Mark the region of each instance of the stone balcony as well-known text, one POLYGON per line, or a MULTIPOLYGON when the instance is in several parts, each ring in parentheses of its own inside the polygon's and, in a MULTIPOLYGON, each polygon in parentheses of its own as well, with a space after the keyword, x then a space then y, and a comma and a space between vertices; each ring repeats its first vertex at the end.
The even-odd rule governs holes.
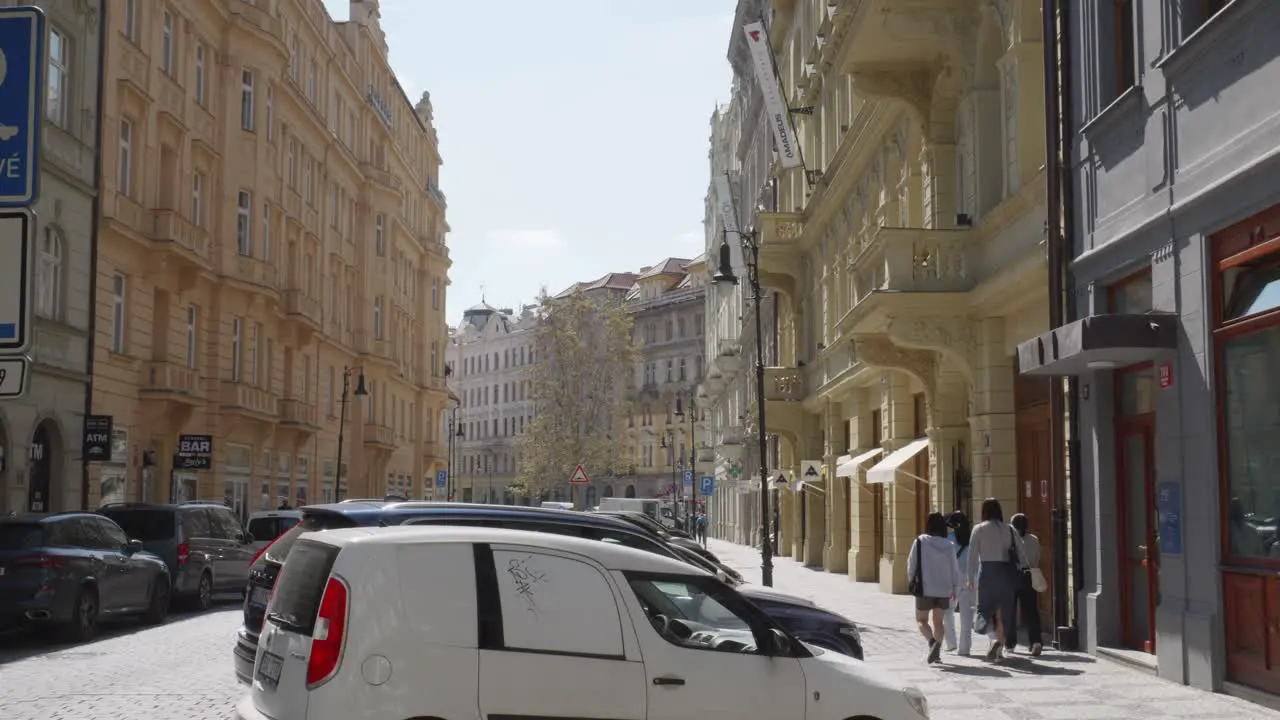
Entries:
POLYGON ((974 232, 969 229, 946 230, 882 227, 862 245, 849 267, 854 276, 854 305, 840 322, 840 332, 845 333, 883 332, 893 316, 936 313, 952 314, 968 306, 967 292, 974 287, 974 232))
POLYGON ((391 426, 378 423, 365 422, 363 430, 363 442, 367 445, 373 446, 384 449, 392 450, 396 447, 394 430, 391 426))
POLYGON ((292 288, 286 290, 284 294, 284 306, 286 317, 289 321, 295 323, 301 335, 302 345, 306 343, 314 333, 320 332, 323 327, 323 321, 320 301, 308 295, 302 289, 292 288))
POLYGON ((807 394, 807 384, 804 370, 796 367, 766 367, 764 382, 766 413, 765 419, 769 432, 787 435, 794 437, 802 433, 803 408, 802 403, 807 394))
POLYGON ((267 391, 244 382, 229 381, 221 383, 220 396, 222 412, 256 420, 274 422, 280 417, 279 397, 267 391))
POLYGON ((164 361, 145 362, 141 368, 139 381, 140 397, 145 400, 160 400, 195 405, 203 404, 203 394, 200 387, 198 371, 176 363, 164 361))
POLYGON ((939 54, 948 54, 966 49, 965 40, 974 36, 980 16, 980 4, 967 0, 864 0, 860 2, 839 2, 829 14, 827 33, 844 39, 835 63, 842 72, 853 73, 855 86, 859 81, 858 75, 862 70, 937 63, 939 54))
POLYGON ((366 179, 385 190, 399 194, 403 184, 400 178, 396 176, 387 170, 370 163, 365 162, 360 164, 361 170, 366 179))
POLYGON ((280 425, 284 427, 313 433, 320 428, 318 409, 316 405, 297 398, 285 398, 280 401, 280 425))
POLYGON ((800 240, 805 228, 802 213, 777 212, 769 213, 763 212, 758 214, 757 240, 759 247, 759 272, 762 286, 776 289, 795 299, 802 282, 800 240))
POLYGON ((387 361, 394 362, 394 351, 392 342, 384 336, 378 339, 373 332, 357 332, 356 337, 357 347, 361 354, 387 361))
POLYGON ((149 234, 154 246, 162 253, 161 257, 167 264, 172 258, 196 270, 211 268, 209 238, 207 231, 193 224, 179 212, 171 209, 158 209, 151 212, 151 228, 149 234))
POLYGON ((257 258, 236 254, 224 261, 222 274, 225 279, 254 291, 275 296, 280 291, 278 272, 275 266, 257 258))

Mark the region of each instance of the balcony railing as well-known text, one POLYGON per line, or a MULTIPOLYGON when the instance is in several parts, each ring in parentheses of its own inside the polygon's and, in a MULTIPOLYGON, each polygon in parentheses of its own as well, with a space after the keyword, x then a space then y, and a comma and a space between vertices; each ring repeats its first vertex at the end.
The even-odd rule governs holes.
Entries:
POLYGON ((288 424, 313 428, 319 426, 318 419, 318 410, 316 405, 296 398, 286 398, 280 401, 280 413, 281 421, 288 424))
POLYGON ((279 288, 278 279, 278 272, 275 266, 256 258, 240 255, 236 255, 232 265, 233 271, 231 275, 233 279, 277 292, 279 288))
POLYGON ((300 317, 308 321, 318 328, 321 326, 322 318, 320 301, 307 295, 304 290, 296 289, 285 290, 285 309, 287 315, 300 317))
POLYGON ((380 445, 390 447, 395 447, 395 434, 393 428, 386 425, 375 423, 364 423, 363 439, 366 444, 380 445))
POLYGON ((199 378, 197 370, 169 362, 158 361, 146 363, 143 367, 141 381, 143 391, 149 393, 158 393, 187 396, 197 400, 200 396, 199 378))
POLYGON ((209 256, 209 241, 207 232, 193 224, 175 210, 161 209, 152 212, 152 229, 151 236, 154 241, 172 243, 202 260, 208 261, 209 256))
POLYGON ((241 410, 267 416, 279 416, 279 402, 277 396, 266 391, 243 382, 233 382, 222 383, 221 400, 224 407, 241 410))
POLYGON ((770 401, 798 401, 803 400, 806 394, 806 384, 804 372, 798 368, 786 367, 766 367, 765 372, 765 400, 770 401))
POLYGON ((852 264, 855 277, 855 305, 874 291, 919 292, 965 292, 971 288, 974 280, 971 265, 972 230, 937 230, 882 227, 866 242, 852 264))

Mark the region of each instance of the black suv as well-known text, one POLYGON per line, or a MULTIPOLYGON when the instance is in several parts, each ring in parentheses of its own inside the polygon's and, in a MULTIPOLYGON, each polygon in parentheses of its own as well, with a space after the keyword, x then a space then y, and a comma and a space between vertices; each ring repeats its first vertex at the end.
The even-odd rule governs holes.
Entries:
POLYGON ((94 513, 76 512, 44 516, 24 515, 0 519, 0 629, 32 625, 52 626, 74 640, 87 641, 95 635, 99 621, 138 614, 148 623, 162 623, 168 613, 170 594, 169 571, 161 559, 143 549, 141 541, 129 538, 115 522, 94 513))
POLYGON ((173 583, 173 598, 188 602, 201 611, 208 608, 215 594, 239 594, 243 592, 255 553, 252 535, 246 531, 238 517, 227 506, 211 502, 190 502, 177 505, 130 503, 107 504, 97 511, 119 524, 130 537, 141 540, 145 549, 163 559, 169 568, 173 583))

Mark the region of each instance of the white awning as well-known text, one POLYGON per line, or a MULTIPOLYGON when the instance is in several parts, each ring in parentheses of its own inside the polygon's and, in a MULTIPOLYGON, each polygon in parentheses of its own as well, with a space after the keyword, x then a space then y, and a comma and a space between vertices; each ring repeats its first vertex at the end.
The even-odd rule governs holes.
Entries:
POLYGON ((858 471, 868 462, 878 456, 883 452, 882 448, 874 448, 874 449, 866 451, 856 456, 842 456, 837 463, 836 476, 855 478, 858 471))
POLYGON ((811 480, 807 481, 801 480, 797 485, 795 489, 797 493, 805 491, 816 493, 826 493, 825 480, 811 480))
MULTIPOLYGON (((869 470, 868 469, 866 483, 871 484, 889 484, 894 482, 903 465, 927 448, 929 442, 927 438, 921 438, 912 441, 906 445, 891 453, 869 470)), ((904 472, 903 474, 907 475, 927 484, 929 479, 915 476, 904 472)))

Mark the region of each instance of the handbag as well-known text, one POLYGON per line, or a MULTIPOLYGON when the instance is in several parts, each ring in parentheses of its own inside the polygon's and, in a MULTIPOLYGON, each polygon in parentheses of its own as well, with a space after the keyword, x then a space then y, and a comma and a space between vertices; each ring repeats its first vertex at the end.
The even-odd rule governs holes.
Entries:
POLYGON ((1040 568, 1030 568, 1029 570, 1031 585, 1035 592, 1040 593, 1045 592, 1048 588, 1048 584, 1043 572, 1040 568))
POLYGON ((924 590, 923 586, 922 577, 923 556, 921 551, 919 537, 915 541, 913 549, 917 559, 917 566, 913 575, 909 580, 908 589, 909 593, 918 598, 923 597, 924 590))

